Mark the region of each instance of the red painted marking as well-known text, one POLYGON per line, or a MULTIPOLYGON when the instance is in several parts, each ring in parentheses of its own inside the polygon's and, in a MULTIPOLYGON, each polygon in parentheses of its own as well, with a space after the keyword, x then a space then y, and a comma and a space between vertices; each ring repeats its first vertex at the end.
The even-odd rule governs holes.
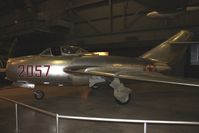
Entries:
POLYGON ((46 77, 48 77, 48 74, 50 69, 50 65, 44 65, 44 67, 47 67, 46 77))
POLYGON ((144 70, 150 72, 156 72, 157 70, 155 66, 156 65, 150 64, 149 64, 145 66, 144 70))
POLYGON ((38 72, 34 75, 37 77, 41 77, 42 76, 42 72, 41 67, 43 66, 39 65, 36 65, 35 70, 35 72, 38 72))
POLYGON ((24 65, 20 65, 19 64, 18 69, 20 72, 19 73, 19 77, 22 77, 24 72, 24 65))
POLYGON ((27 65, 26 69, 27 69, 26 75, 27 74, 26 76, 29 77, 33 77, 33 65, 27 65))
POLYGON ((30 77, 28 78, 33 77, 42 77, 42 75, 45 75, 45 77, 49 77, 48 76, 50 69, 50 65, 42 65, 44 66, 40 65, 36 65, 34 66, 29 64, 27 65, 19 65, 18 68, 18 76, 21 77, 30 77), (43 68, 41 67, 46 68, 48 69, 46 71, 41 69, 43 68))

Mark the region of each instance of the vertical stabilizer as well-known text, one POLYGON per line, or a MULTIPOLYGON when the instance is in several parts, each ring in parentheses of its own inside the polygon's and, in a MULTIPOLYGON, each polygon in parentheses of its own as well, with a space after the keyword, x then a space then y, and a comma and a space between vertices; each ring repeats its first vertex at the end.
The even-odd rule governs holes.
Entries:
POLYGON ((187 47, 189 44, 185 42, 192 40, 191 39, 193 35, 191 32, 184 30, 182 30, 170 38, 166 41, 157 46, 144 54, 141 56, 140 57, 140 58, 147 59, 152 61, 156 61, 166 63, 170 65, 174 64, 176 61, 181 59, 184 55, 186 51, 187 47))

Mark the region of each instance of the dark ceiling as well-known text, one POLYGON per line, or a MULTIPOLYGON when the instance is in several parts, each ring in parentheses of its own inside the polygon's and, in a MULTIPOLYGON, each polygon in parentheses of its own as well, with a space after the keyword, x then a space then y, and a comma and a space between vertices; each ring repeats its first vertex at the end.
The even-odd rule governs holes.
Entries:
POLYGON ((21 9, 19 10, 23 9, 28 8, 28 5, 29 1, 32 1, 30 2, 34 5, 36 5, 44 1, 46 0, 43 0, 0 0, 0 15, 4 15, 8 14, 14 10, 21 9))
POLYGON ((199 5, 199 1, 197 0, 151 0, 153 1, 145 0, 134 0, 137 1, 139 3, 140 3, 151 9, 161 11, 175 11, 177 9, 183 9, 187 6, 197 6, 199 5))
MULTIPOLYGON (((152 1, 146 0, 133 0, 133 1, 136 1, 150 8, 162 10, 171 9, 177 8, 184 7, 187 5, 199 4, 199 1, 197 0, 150 0, 152 1)), ((34 4, 38 4, 47 0, 0 0, 0 10, 3 11, 9 11, 11 10, 20 8, 20 9, 25 7, 28 2, 29 1, 30 1, 34 4)), ((132 0, 126 0, 127 1, 132 1, 132 0)), ((113 2, 117 0, 112 0, 113 2)))
POLYGON ((170 10, 181 7, 185 7, 188 3, 188 0, 178 0, 174 1, 168 0, 153 0, 153 3, 152 1, 144 0, 135 0, 144 5, 145 5, 150 8, 158 10, 170 10), (172 2, 169 2, 170 1, 172 2))
MULTIPOLYGON (((143 5, 148 8, 153 10, 166 11, 173 11, 177 9, 183 9, 188 5, 199 5, 199 1, 197 0, 150 0, 152 1, 146 0, 133 0, 143 5)), ((0 0, 0 15, 5 15, 14 10, 19 9, 23 9, 28 8, 28 3, 30 3, 30 1, 33 5, 32 6, 36 5, 42 2, 47 1, 45 0, 4 0, 0 0)), ((133 1, 131 0, 125 0, 128 1, 133 1)), ((113 2, 117 0, 112 0, 113 2)), ((105 1, 107 0, 103 0, 105 1)))

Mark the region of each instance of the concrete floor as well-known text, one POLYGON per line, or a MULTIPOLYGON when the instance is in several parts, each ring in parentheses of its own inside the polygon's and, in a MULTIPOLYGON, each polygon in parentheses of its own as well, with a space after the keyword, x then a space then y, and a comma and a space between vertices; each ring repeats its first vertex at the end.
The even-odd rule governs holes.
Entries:
MULTIPOLYGON (((64 87, 58 87, 40 86, 39 88, 45 91, 46 96, 44 100, 40 101, 34 100, 31 90, 20 88, 15 88, 8 86, 1 87, 0 91, 0 95, 12 99, 52 112, 64 115, 86 116, 95 117, 121 118, 136 119, 163 120, 186 121, 199 121, 199 89, 197 88, 166 85, 147 83, 136 83, 128 86, 134 89, 135 95, 133 101, 126 105, 119 105, 115 102, 112 94, 112 90, 107 88, 95 90, 86 98, 85 91, 89 89, 85 86, 80 86, 76 87, 72 86, 64 87)), ((123 124, 103 123, 68 120, 60 120, 60 133, 64 133, 68 132, 73 133, 108 133, 112 132, 117 133, 143 133, 143 125, 137 124, 123 124)), ((55 133, 55 119, 36 112, 19 107, 19 115, 20 129, 21 133, 55 133)), ((0 101, 0 133, 11 133, 15 128, 14 105, 4 101, 0 101)), ((149 125, 148 129, 148 133, 199 133, 199 127, 193 126, 179 126, 157 125, 149 125)))

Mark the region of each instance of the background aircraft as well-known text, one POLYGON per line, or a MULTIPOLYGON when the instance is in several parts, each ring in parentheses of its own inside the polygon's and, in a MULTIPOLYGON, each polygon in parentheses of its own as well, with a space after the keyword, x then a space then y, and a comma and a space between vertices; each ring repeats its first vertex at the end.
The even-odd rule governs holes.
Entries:
POLYGON ((188 43, 184 43, 192 38, 192 33, 188 31, 181 31, 170 38, 166 41, 139 57, 134 59, 125 57, 109 56, 98 56, 78 47, 70 46, 66 46, 49 48, 45 50, 39 55, 31 56, 27 56, 9 59, 7 63, 6 69, 0 69, 0 72, 6 72, 6 78, 12 81, 15 86, 23 87, 32 89, 36 99, 42 99, 45 93, 35 87, 39 84, 56 85, 62 86, 70 84, 77 85, 89 84, 89 87, 94 88, 100 87, 102 83, 105 83, 112 87, 114 91, 114 96, 117 102, 121 104, 124 104, 129 102, 131 98, 131 89, 127 87, 123 81, 123 79, 128 80, 134 80, 139 81, 160 83, 180 85, 191 86, 199 86, 198 83, 190 80, 177 78, 166 76, 172 68, 172 67, 184 54, 186 50, 188 43))
POLYGON ((169 11, 171 12, 167 11, 152 11, 148 13, 147 14, 146 16, 150 18, 157 18, 157 19, 161 18, 170 19, 175 18, 180 15, 184 15, 183 14, 195 11, 198 11, 199 10, 199 6, 190 6, 186 7, 184 9, 182 8, 177 9, 174 11, 169 11))
POLYGON ((155 1, 155 0, 148 1, 144 0, 134 0, 137 2, 145 6, 146 9, 147 7, 149 11, 146 16, 150 18, 154 18, 159 19, 163 18, 166 19, 171 19, 175 18, 180 15, 183 15, 190 12, 197 11, 199 10, 199 3, 189 0, 178 0, 174 1, 162 0, 155 1))

